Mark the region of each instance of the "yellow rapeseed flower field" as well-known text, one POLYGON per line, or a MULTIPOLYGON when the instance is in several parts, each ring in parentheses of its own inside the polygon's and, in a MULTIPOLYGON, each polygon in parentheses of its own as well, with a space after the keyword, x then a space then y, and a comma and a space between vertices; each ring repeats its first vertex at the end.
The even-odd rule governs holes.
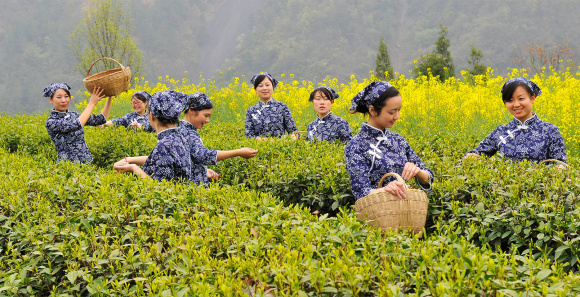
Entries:
MULTIPOLYGON (((580 140, 574 119, 577 111, 580 86, 579 73, 572 73, 570 68, 563 72, 547 71, 530 77, 525 70, 515 69, 505 77, 493 75, 493 69, 488 69, 487 74, 467 79, 466 73, 461 73, 465 79, 453 78, 441 83, 436 77, 428 76, 417 78, 408 78, 401 74, 391 83, 399 89, 403 98, 403 106, 400 119, 393 129, 404 135, 431 134, 446 133, 458 137, 473 136, 482 139, 497 126, 506 123, 512 118, 502 101, 500 90, 506 80, 516 77, 527 77, 539 85, 544 93, 536 99, 534 110, 540 118, 558 126, 563 135, 569 152, 578 152, 580 140)), ((226 83, 200 78, 200 83, 195 84, 186 79, 178 80, 167 77, 159 77, 158 81, 154 84, 141 78, 135 78, 132 89, 120 95, 113 107, 113 116, 118 116, 131 111, 130 97, 136 90, 144 90, 152 94, 162 90, 174 90, 186 93, 202 92, 210 96, 214 105, 214 115, 211 119, 216 122, 235 122, 243 125, 246 109, 259 101, 249 81, 250 77, 242 76, 232 78, 226 83)), ((272 97, 287 104, 290 108, 299 130, 305 130, 307 125, 316 116, 311 104, 308 100, 310 92, 318 86, 330 86, 340 95, 332 107, 332 112, 348 120, 355 133, 365 120, 361 115, 348 112, 353 97, 370 82, 377 79, 371 73, 370 77, 359 80, 353 75, 348 83, 340 83, 335 79, 326 79, 321 82, 297 81, 292 74, 283 74, 278 77, 279 83, 272 97)), ((77 108, 82 109, 87 102, 79 102, 77 108)))

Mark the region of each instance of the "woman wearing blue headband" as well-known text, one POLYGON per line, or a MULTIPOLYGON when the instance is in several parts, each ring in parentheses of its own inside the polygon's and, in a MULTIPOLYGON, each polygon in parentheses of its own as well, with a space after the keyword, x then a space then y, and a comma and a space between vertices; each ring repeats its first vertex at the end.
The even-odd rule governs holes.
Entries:
MULTIPOLYGON (((287 105, 272 98, 272 94, 278 82, 269 74, 265 72, 256 74, 251 80, 255 91, 261 100, 255 105, 250 107, 246 112, 245 125, 245 136, 248 138, 255 138, 260 140, 264 137, 280 137, 286 133, 292 133, 298 130, 287 105)), ((291 135, 295 138, 294 134, 291 135)))
POLYGON ((307 140, 325 140, 331 142, 338 140, 346 144, 352 137, 351 129, 347 121, 333 114, 330 107, 339 96, 333 89, 323 86, 315 89, 310 95, 309 101, 312 102, 314 110, 317 112, 317 118, 307 125, 307 140))
POLYGON ((527 160, 535 162, 539 162, 548 159, 555 159, 563 162, 567 161, 565 144, 559 129, 554 125, 539 119, 533 111, 533 105, 537 96, 541 95, 541 89, 533 82, 525 78, 513 78, 504 84, 501 91, 503 101, 508 111, 514 116, 508 124, 499 126, 480 142, 477 148, 467 153, 464 158, 477 158, 481 155, 492 156, 498 151, 503 157, 517 161, 527 160))
POLYGON ((150 123, 157 133, 158 141, 156 146, 148 156, 132 157, 128 157, 114 164, 113 168, 119 172, 132 172, 143 178, 152 178, 158 180, 167 180, 175 182, 189 182, 191 179, 191 160, 189 152, 186 146, 186 142, 177 125, 179 122, 179 116, 184 108, 187 99, 187 95, 174 91, 161 91, 153 94, 149 106, 150 111, 148 115, 150 123), (142 169, 137 165, 143 165, 142 169))
POLYGON ((355 199, 359 199, 376 191, 386 191, 400 198, 405 198, 405 184, 391 178, 387 180, 388 184, 381 189, 377 189, 378 184, 383 175, 387 173, 396 173, 406 180, 415 178, 422 189, 430 190, 434 175, 414 152, 407 141, 401 135, 389 131, 399 118, 399 114, 402 107, 402 98, 398 90, 387 82, 381 81, 376 81, 371 83, 355 96, 352 100, 351 112, 358 112, 369 115, 368 123, 363 123, 360 132, 345 146, 345 165, 350 175, 351 187, 355 199))
POLYGON ((203 144, 202 140, 197 132, 198 129, 201 129, 208 123, 213 112, 213 105, 208 96, 202 93, 195 93, 188 96, 187 104, 185 106, 185 115, 180 125, 180 131, 184 136, 186 141, 186 145, 189 149, 192 162, 192 181, 199 185, 205 185, 209 183, 209 179, 217 179, 221 176, 205 166, 210 165, 215 165, 218 161, 239 156, 248 159, 254 157, 258 151, 250 148, 244 148, 227 151, 209 150, 203 144))
POLYGON ((148 116, 146 112, 151 95, 145 91, 138 91, 133 94, 132 100, 132 107, 134 111, 127 114, 120 118, 113 119, 105 123, 102 127, 109 127, 115 125, 120 125, 126 128, 142 129, 148 132, 154 132, 154 130, 149 123, 148 116))
POLYGON ((104 124, 107 120, 111 107, 111 97, 109 97, 100 115, 92 115, 91 113, 98 102, 105 97, 101 88, 95 88, 84 111, 80 114, 72 111, 68 111, 71 98, 70 91, 71 88, 65 83, 52 83, 44 89, 44 97, 49 97, 51 103, 54 107, 50 115, 45 124, 46 128, 51 139, 55 145, 58 156, 56 161, 57 163, 64 160, 85 163, 90 163, 93 159, 92 155, 86 143, 84 135, 84 125, 95 126, 104 124))

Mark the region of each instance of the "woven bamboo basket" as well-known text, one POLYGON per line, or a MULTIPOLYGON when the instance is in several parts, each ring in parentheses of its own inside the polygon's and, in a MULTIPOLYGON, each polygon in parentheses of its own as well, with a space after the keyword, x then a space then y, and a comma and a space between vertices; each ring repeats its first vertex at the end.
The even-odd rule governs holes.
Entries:
MULTIPOLYGON (((358 199, 355 203, 355 209, 358 219, 364 221, 385 231, 390 229, 395 230, 399 229, 404 230, 411 229, 413 233, 421 233, 425 225, 428 209, 428 199, 425 191, 414 189, 410 189, 407 185, 406 195, 406 199, 401 199, 391 193, 384 191, 377 192, 358 199)), ((385 179, 390 176, 395 176, 398 181, 405 183, 401 176, 395 173, 388 173, 383 176, 378 185, 380 189, 385 179)))
POLYGON ((87 77, 83 81, 86 89, 91 93, 96 86, 104 89, 104 96, 116 96, 119 94, 128 90, 130 86, 131 76, 131 71, 129 67, 125 67, 117 61, 113 59, 104 57, 97 60, 91 65, 87 73, 87 77), (91 70, 95 63, 104 59, 111 60, 119 64, 120 68, 111 69, 95 74, 89 76, 91 70))
POLYGON ((561 161, 556 159, 547 159, 539 162, 538 165, 546 163, 551 163, 549 162, 556 163, 561 166, 565 167, 569 167, 569 165, 564 162, 561 161))

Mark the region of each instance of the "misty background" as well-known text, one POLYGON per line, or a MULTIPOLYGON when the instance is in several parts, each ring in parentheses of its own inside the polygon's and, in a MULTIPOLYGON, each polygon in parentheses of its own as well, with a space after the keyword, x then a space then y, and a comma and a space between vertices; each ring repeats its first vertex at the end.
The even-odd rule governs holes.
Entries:
MULTIPOLYGON (((186 78, 197 84, 201 77, 227 81, 231 77, 245 75, 246 82, 258 71, 268 71, 278 79, 282 73, 295 75, 293 79, 320 82, 325 78, 337 78, 340 83, 347 83, 352 73, 360 79, 369 76, 369 71, 374 69, 380 36, 384 36, 394 71, 409 76, 415 60, 433 50, 442 24, 448 28, 448 37, 457 75, 467 68, 472 45, 481 50, 484 56, 482 63, 493 67, 495 75, 504 75, 516 66, 515 58, 525 56, 525 46, 540 45, 547 49, 565 45, 578 54, 580 35, 580 0, 489 0, 477 1, 451 0, 372 0, 358 1, 336 0, 307 1, 299 0, 188 0, 126 0, 121 2, 126 12, 130 13, 134 26, 133 34, 143 55, 146 79, 153 83, 158 82, 158 77, 179 79, 186 78)), ((42 97, 43 88, 53 82, 68 82, 73 88, 73 93, 84 88, 82 81, 85 76, 75 72, 76 62, 69 47, 71 33, 82 18, 87 0, 3 0, 0 14, 0 110, 9 114, 43 112, 51 107, 47 98, 42 97)))

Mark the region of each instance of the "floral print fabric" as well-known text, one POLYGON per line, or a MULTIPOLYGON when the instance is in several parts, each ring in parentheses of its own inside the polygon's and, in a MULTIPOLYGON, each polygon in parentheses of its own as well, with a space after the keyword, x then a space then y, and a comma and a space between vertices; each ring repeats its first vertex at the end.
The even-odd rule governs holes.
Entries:
MULTIPOLYGON (((344 151, 345 155, 345 164, 350 176, 351 184, 351 188, 354 196, 357 200, 365 196, 378 187, 378 183, 384 174, 393 172, 401 175, 404 167, 407 162, 413 163, 421 169, 427 171, 429 175, 429 186, 419 184, 423 190, 430 190, 434 177, 433 173, 414 152, 407 141, 401 135, 391 132, 388 130, 382 131, 365 123, 362 126, 361 130, 346 146, 344 151)), ((384 181, 383 187, 396 178, 390 177, 384 181)))
POLYGON ((176 127, 165 130, 157 134, 158 139, 158 143, 149 155, 146 161, 143 165, 143 171, 152 178, 160 181, 165 180, 176 182, 187 182, 191 180, 191 161, 189 151, 186 147, 183 135, 179 132, 179 128, 176 127))
POLYGON ((217 164, 217 158, 218 150, 208 150, 203 144, 202 140, 198 134, 196 128, 190 123, 186 121, 181 121, 180 128, 180 132, 184 137, 186 146, 189 150, 192 163, 192 181, 199 185, 202 184, 208 184, 209 182, 207 175, 207 169, 206 165, 213 165, 217 164))
POLYGON ((517 161, 527 160, 537 162, 548 159, 556 159, 567 163, 567 158, 565 144, 562 136, 558 128, 554 125, 541 120, 535 114, 523 123, 519 120, 515 118, 507 124, 499 126, 480 142, 477 148, 468 152, 482 155, 491 156, 498 152, 502 156, 517 161))
POLYGON ((248 138, 254 138, 260 136, 264 136, 281 137, 286 132, 290 133, 298 131, 289 109, 287 105, 271 98, 266 104, 261 101, 257 104, 249 108, 246 113, 245 124, 245 136, 248 138))
MULTIPOLYGON (((90 163, 93 159, 92 155, 86 143, 84 135, 84 130, 79 119, 80 114, 76 112, 60 112, 53 110, 45 123, 48 134, 55 145, 58 156, 56 161, 57 163, 64 160, 85 163, 90 163)), ((91 115, 85 125, 92 126, 97 126, 106 123, 106 119, 102 113, 98 115, 91 115)))
POLYGON ((352 134, 351 129, 347 121, 335 115, 331 111, 321 119, 317 117, 317 118, 307 125, 307 140, 325 140, 331 142, 338 140, 344 143, 349 142, 352 138, 352 134))

